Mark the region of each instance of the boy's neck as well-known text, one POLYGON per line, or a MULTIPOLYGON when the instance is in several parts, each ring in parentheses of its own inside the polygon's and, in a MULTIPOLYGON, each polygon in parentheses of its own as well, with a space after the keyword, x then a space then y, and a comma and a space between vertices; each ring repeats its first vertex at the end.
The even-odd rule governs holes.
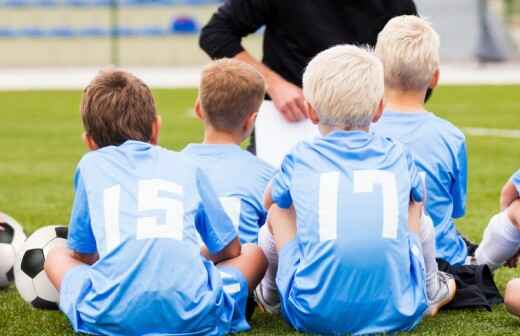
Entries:
POLYGON ((418 91, 405 91, 386 88, 385 91, 385 97, 384 97, 386 109, 393 110, 391 111, 408 112, 412 113, 415 112, 426 112, 424 102, 426 94, 426 90, 418 91))
POLYGON ((204 133, 204 137, 203 144, 229 144, 240 145, 242 141, 242 137, 238 135, 226 132, 218 131, 214 129, 207 127, 204 133))

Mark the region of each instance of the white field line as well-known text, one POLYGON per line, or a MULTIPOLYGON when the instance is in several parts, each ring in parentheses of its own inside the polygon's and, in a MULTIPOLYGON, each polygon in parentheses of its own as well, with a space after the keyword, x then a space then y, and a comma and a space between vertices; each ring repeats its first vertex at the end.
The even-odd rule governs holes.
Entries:
POLYGON ((462 131, 468 135, 473 136, 489 137, 512 138, 520 138, 520 129, 501 129, 479 128, 462 128, 462 131))
MULTIPOLYGON (((0 65, 0 91, 9 90, 78 89, 84 88, 103 66, 97 67, 55 67, 33 68, 7 68, 0 65)), ((520 63, 511 63, 481 66, 471 63, 447 64, 441 68, 441 85, 497 85, 520 84, 520 63)), ((150 86, 156 88, 193 88, 198 87, 202 66, 189 66, 187 67, 132 67, 128 69, 146 82, 150 86)))

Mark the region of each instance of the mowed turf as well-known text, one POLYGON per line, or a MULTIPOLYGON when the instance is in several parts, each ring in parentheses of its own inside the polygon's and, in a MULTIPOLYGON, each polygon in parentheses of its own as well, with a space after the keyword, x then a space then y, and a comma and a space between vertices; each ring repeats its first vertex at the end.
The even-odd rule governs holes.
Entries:
MULTIPOLYGON (((27 234, 44 225, 67 223, 73 195, 72 178, 75 166, 85 150, 80 137, 82 130, 79 113, 80 92, 4 92, 0 93, 0 211, 10 214, 23 225, 27 234)), ((501 186, 520 165, 520 139, 468 136, 469 168, 469 194, 466 217, 458 222, 458 228, 471 239, 479 241, 490 216, 498 210, 498 199, 501 186)), ((461 127, 520 128, 520 102, 518 98, 519 86, 497 87, 474 87, 443 87, 436 91, 429 108, 461 127)), ((520 335, 520 320, 509 316, 502 306, 496 306, 492 312, 480 311, 455 311, 443 312, 434 319, 428 318, 415 330, 413 334, 430 335, 520 335)), ((39 311, 22 302, 13 285, 10 289, 0 291, 0 335, 59 335, 72 334, 66 318, 58 312, 39 311)), ((163 124, 160 141, 163 146, 179 150, 187 143, 202 140, 202 129, 200 124, 193 116, 192 107, 196 94, 196 90, 156 90, 155 94, 159 111, 162 116, 163 124)), ((297 335, 279 318, 256 312, 252 324, 252 335, 297 335)), ((502 292, 509 278, 520 277, 520 271, 504 269, 496 272, 496 280, 502 292)), ((169 275, 158 273, 157 278, 169 275)))

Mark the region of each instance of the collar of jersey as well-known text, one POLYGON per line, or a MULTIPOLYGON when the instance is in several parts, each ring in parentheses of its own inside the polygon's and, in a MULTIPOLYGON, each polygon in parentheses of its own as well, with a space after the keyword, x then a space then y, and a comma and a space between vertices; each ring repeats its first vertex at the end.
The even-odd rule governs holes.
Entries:
POLYGON ((188 144, 184 150, 185 152, 192 153, 202 154, 203 155, 208 154, 212 154, 224 152, 237 151, 241 151, 240 145, 232 144, 202 144, 198 143, 196 144, 188 144))
POLYGON ((122 147, 131 147, 138 150, 146 150, 153 146, 152 144, 145 142, 134 140, 128 140, 126 141, 119 146, 122 147))
POLYGON ((432 113, 427 111, 406 112, 402 112, 391 110, 385 110, 383 114, 383 117, 397 117, 401 119, 405 118, 414 119, 418 119, 428 117, 432 115, 432 113))
POLYGON ((373 135, 367 132, 359 130, 351 130, 347 131, 343 130, 336 130, 323 137, 323 140, 330 142, 339 143, 343 144, 347 143, 349 148, 355 148, 362 147, 373 139, 373 135))

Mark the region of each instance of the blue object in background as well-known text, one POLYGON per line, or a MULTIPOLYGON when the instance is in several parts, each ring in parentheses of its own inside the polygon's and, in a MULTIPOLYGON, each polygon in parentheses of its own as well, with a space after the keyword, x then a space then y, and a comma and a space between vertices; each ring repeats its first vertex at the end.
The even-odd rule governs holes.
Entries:
POLYGON ((70 27, 54 27, 49 29, 45 35, 48 36, 52 37, 65 38, 72 38, 77 36, 77 32, 75 31, 70 27))
POLYGON ((182 16, 180 17, 174 18, 171 25, 171 33, 178 34, 193 34, 198 32, 199 31, 199 27, 197 23, 192 17, 186 16, 182 16))

